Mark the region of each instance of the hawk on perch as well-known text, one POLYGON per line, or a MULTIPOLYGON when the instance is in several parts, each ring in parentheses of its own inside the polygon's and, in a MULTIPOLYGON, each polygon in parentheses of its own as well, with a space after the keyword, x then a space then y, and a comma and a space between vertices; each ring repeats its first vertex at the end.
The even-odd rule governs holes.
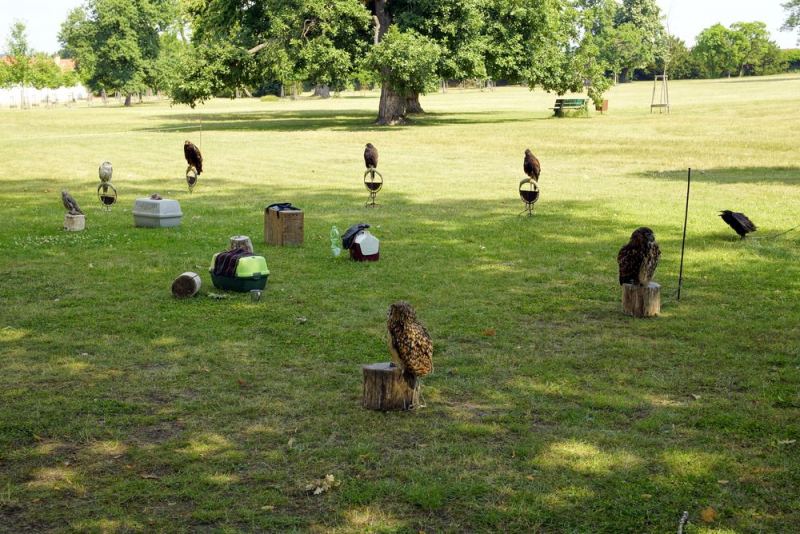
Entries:
POLYGON ((64 206, 68 211, 72 215, 83 215, 75 200, 66 190, 62 190, 62 202, 64 206))
POLYGON ((408 372, 416 377, 424 376, 433 372, 432 356, 433 352, 433 344, 425 327, 417 320, 414 308, 404 300, 391 305, 388 311, 387 329, 389 334, 388 339, 392 362, 405 372, 408 372))
POLYGON ((367 143, 365 148, 364 155, 365 164, 367 169, 372 169, 377 168, 378 160, 378 151, 371 143, 367 143))
POLYGON ((202 174, 202 165, 203 159, 198 147, 188 140, 184 142, 184 155, 189 166, 187 169, 187 174, 192 167, 196 170, 197 175, 202 174))
POLYGON ((112 164, 109 161, 103 162, 99 168, 99 177, 102 182, 108 182, 112 177, 113 171, 112 164))
POLYGON ((524 162, 524 170, 525 174, 537 182, 539 178, 540 174, 540 164, 538 158, 532 154, 530 150, 526 149, 525 153, 524 162))
POLYGON ((635 285, 647 286, 650 282, 657 267, 660 256, 660 249, 655 240, 653 231, 647 227, 640 227, 634 231, 628 243, 622 247, 618 254, 619 274, 619 280, 620 286, 627 283, 635 285))
POLYGON ((734 212, 729 210, 720 211, 720 217, 743 239, 745 238, 747 233, 754 232, 757 228, 747 216, 742 213, 734 212))

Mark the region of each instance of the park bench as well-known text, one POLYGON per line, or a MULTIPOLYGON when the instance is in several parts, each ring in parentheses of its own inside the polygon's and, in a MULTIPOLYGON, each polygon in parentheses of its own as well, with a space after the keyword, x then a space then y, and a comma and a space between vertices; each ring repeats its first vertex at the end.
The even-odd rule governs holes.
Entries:
POLYGON ((563 116, 563 110, 584 110, 588 111, 588 99, 556 99, 555 106, 549 109, 554 110, 555 116, 563 116))

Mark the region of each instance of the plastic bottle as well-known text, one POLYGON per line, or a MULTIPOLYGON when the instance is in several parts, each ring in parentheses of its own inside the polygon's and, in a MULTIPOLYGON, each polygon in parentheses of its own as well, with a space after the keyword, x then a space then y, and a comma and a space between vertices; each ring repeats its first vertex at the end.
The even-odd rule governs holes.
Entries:
POLYGON ((332 253, 334 258, 338 258, 341 253, 341 241, 340 234, 336 225, 335 224, 332 228, 330 235, 332 253))

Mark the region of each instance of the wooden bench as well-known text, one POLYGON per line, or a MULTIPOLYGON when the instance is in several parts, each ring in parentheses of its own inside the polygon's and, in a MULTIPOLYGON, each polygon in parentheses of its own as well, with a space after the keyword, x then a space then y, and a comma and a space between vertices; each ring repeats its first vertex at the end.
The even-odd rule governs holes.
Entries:
POLYGON ((588 99, 556 99, 554 107, 550 108, 554 111, 555 116, 563 116, 563 110, 579 110, 588 111, 588 99))

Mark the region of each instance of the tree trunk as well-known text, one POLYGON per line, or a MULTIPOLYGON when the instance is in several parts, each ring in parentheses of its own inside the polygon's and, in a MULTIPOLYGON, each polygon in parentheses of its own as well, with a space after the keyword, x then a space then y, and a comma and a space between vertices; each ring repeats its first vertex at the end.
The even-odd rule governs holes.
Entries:
POLYGON ((131 106, 131 94, 126 94, 124 106, 129 107, 131 106))
POLYGON ((376 120, 376 125, 394 125, 406 122, 405 111, 406 113, 406 98, 399 94, 389 88, 388 82, 383 82, 381 93, 378 116, 376 120))
POLYGON ((410 96, 406 98, 406 113, 425 113, 419 101, 419 92, 413 92, 410 96))
POLYGON ((398 410, 408 410, 418 408, 420 404, 418 379, 409 373, 405 373, 397 367, 391 367, 389 363, 370 364, 362 367, 363 380, 362 387, 362 406, 367 409, 383 411, 398 410))
POLYGON ((285 85, 283 84, 281 84, 280 89, 280 98, 284 98, 285 96, 285 85))
POLYGON ((325 99, 330 97, 330 89, 327 84, 321 85, 317 84, 315 87, 315 91, 313 96, 318 96, 325 99))
POLYGON ((628 67, 623 67, 621 71, 619 81, 619 83, 627 83, 629 82, 628 75, 629 77, 630 68, 628 67))

